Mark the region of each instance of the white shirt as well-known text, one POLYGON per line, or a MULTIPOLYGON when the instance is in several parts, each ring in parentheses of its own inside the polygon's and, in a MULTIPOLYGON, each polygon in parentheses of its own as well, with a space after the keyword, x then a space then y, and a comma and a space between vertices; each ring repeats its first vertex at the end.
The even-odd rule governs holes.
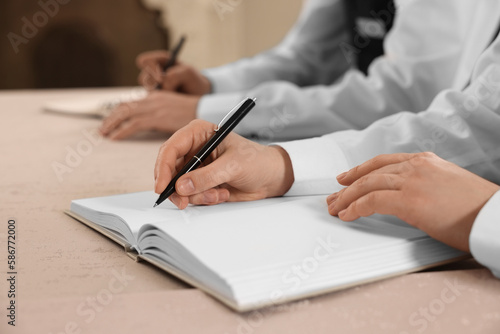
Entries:
POLYGON ((354 69, 348 70, 349 65, 344 50, 349 40, 345 29, 343 0, 309 0, 306 5, 296 25, 278 47, 264 54, 205 72, 213 83, 216 94, 202 97, 198 109, 198 117, 216 123, 223 117, 224 113, 246 96, 257 97, 257 105, 236 130, 243 135, 257 135, 269 140, 302 138, 316 136, 341 130, 365 128, 377 120, 404 110, 414 112, 425 110, 440 91, 449 88, 459 89, 465 86, 470 77, 472 69, 479 55, 492 39, 488 32, 496 26, 497 16, 493 22, 472 20, 471 16, 487 13, 495 17, 496 1, 458 1, 459 5, 452 1, 402 0, 396 2, 398 10, 393 27, 384 44, 386 55, 375 60, 369 68, 369 77, 354 69), (282 81, 273 81, 258 85, 261 81, 286 80, 282 81), (321 85, 307 87, 312 84, 321 85))
MULTIPOLYGON (((471 76, 471 84, 465 89, 456 88, 442 91, 425 111, 418 113, 403 112, 380 120, 361 131, 350 130, 333 133, 322 137, 279 144, 289 153, 293 165, 295 181, 288 194, 330 194, 340 189, 335 176, 380 154, 410 152, 432 151, 441 157, 500 185, 500 36, 488 47, 500 24, 500 2, 493 0, 480 0, 472 2, 465 0, 419 0, 411 3, 434 9, 435 15, 457 15, 461 12, 464 17, 475 18, 469 22, 452 28, 460 35, 466 32, 469 47, 464 52, 457 72, 458 82, 468 83, 466 72, 471 76), (438 9, 444 10, 439 14, 438 9)), ((498 193, 485 207, 475 223, 471 237, 471 250, 480 262, 488 266, 498 275, 500 270, 499 198, 498 193)), ((408 78, 409 88, 414 87, 411 79, 417 75, 405 74, 397 61, 379 61, 377 67, 385 66, 386 70, 408 78)), ((442 35, 454 40, 453 35, 438 31, 434 35, 442 35)), ((393 39, 399 31, 394 30, 393 39)), ((376 99, 373 104, 380 103, 376 99)))
POLYGON ((322 127, 323 114, 314 115, 312 122, 307 119, 311 117, 306 101, 302 102, 303 98, 295 97, 294 92, 304 86, 331 84, 340 78, 350 67, 349 59, 345 57, 340 45, 349 41, 349 35, 346 28, 344 0, 309 0, 305 4, 297 22, 279 46, 251 58, 245 59, 220 67, 203 71, 212 83, 213 94, 204 96, 198 105, 197 117, 217 124, 227 111, 247 96, 256 97, 258 101, 256 106, 237 129, 240 134, 246 135, 259 134, 268 139, 266 127, 272 128, 272 119, 288 116, 286 120, 279 120, 286 125, 280 127, 280 138, 296 138, 310 135, 330 133, 331 127, 322 127), (296 135, 296 124, 309 123, 318 128, 311 131, 301 132, 309 125, 303 124, 296 135))
POLYGON ((482 209, 475 220, 470 236, 469 241, 471 252, 475 259, 482 264, 490 268, 495 276, 500 278, 500 191, 494 195, 482 209))

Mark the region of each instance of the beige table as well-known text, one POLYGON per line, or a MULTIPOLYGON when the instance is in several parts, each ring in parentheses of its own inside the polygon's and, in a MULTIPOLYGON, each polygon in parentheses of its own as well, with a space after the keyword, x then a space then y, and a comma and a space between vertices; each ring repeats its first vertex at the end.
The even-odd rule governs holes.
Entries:
POLYGON ((153 168, 159 146, 166 138, 159 136, 146 136, 123 142, 114 142, 93 137, 100 120, 60 116, 42 112, 41 105, 48 100, 102 96, 119 93, 123 90, 26 91, 0 92, 1 219, 0 234, 0 333, 228 333, 429 333, 500 333, 500 281, 493 278, 489 271, 470 260, 432 271, 408 275, 307 300, 245 314, 237 314, 203 293, 148 265, 131 261, 119 246, 62 213, 69 206, 72 199, 147 190, 153 186, 153 168), (7 276, 7 225, 10 218, 15 219, 17 227, 17 246, 16 327, 7 326, 8 289, 7 276), (53 167, 66 165, 65 174, 57 173, 53 167), (79 156, 68 159, 69 152, 76 152, 79 156))

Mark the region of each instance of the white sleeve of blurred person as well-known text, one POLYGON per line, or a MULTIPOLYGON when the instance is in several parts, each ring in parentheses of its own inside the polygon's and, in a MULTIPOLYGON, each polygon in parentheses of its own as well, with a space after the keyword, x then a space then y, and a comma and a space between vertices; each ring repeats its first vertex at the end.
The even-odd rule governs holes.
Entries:
POLYGON ((497 192, 482 209, 478 215, 473 225, 469 240, 471 252, 476 260, 490 269, 496 277, 500 278, 500 237, 500 192, 497 192))
MULTIPOLYGON (((375 60, 370 67, 368 76, 352 68, 338 81, 329 86, 297 87, 311 84, 317 76, 317 84, 322 84, 335 77, 325 77, 338 63, 346 60, 339 43, 342 39, 341 27, 336 26, 322 32, 323 39, 313 39, 313 41, 323 41, 329 45, 331 54, 318 52, 302 55, 300 46, 304 46, 306 51, 311 43, 297 41, 302 34, 292 35, 270 55, 276 54, 268 64, 288 63, 276 55, 283 54, 293 64, 293 55, 300 55, 298 64, 290 76, 284 78, 292 82, 272 82, 263 84, 244 92, 209 95, 202 98, 198 108, 198 117, 213 122, 221 117, 220 112, 247 95, 258 98, 257 106, 236 131, 243 135, 256 135, 270 140, 310 137, 347 129, 363 129, 377 120, 403 110, 414 112, 425 110, 440 91, 449 88, 459 89, 466 84, 478 55, 486 46, 490 37, 485 33, 475 40, 470 39, 471 30, 477 22, 468 14, 486 10, 470 2, 446 0, 442 1, 421 0, 417 1, 396 1, 397 10, 395 22, 384 43, 385 55, 375 60), (309 80, 298 80, 304 71, 310 71, 309 80), (317 65, 304 66, 303 62, 311 58, 317 65), (465 49, 475 46, 474 50, 464 53, 465 49), (297 45, 291 52, 289 45, 297 45), (422 21, 430 22, 423 26, 422 21)), ((309 5, 317 4, 302 16, 302 24, 294 29, 299 31, 302 26, 318 31, 330 27, 343 10, 341 4, 335 1, 311 1, 309 5), (308 24, 307 18, 314 13, 319 18, 308 24)), ((246 67, 245 62, 253 63, 251 59, 227 67, 228 77, 231 68, 246 67)), ((242 69, 236 81, 247 79, 251 76, 242 69)), ((264 67, 270 78, 274 73, 271 68, 264 67)), ((238 90, 246 87, 238 87, 235 82, 231 82, 238 90)), ((318 46, 312 50, 322 50, 318 46)), ((339 71, 333 70, 337 76, 339 71)))
MULTIPOLYGON (((500 2, 481 0, 471 3, 467 0, 443 0, 438 3, 447 3, 449 12, 468 10, 468 17, 474 17, 475 26, 470 27, 470 36, 469 61, 477 64, 471 68, 471 83, 464 89, 451 89, 440 92, 425 111, 419 113, 402 112, 377 121, 365 129, 359 131, 353 130, 341 131, 315 138, 279 144, 289 153, 293 166, 295 181, 288 194, 329 194, 341 189, 336 180, 336 176, 378 155, 403 152, 412 153, 430 151, 441 157, 493 182, 500 184, 500 36, 488 48, 488 45, 497 31, 500 20, 500 2), (478 58, 470 55, 475 52, 479 52, 478 58)), ((413 3, 435 2, 432 0, 420 0, 413 3)))
POLYGON ((212 84, 213 93, 224 93, 248 90, 264 82, 279 80, 291 82, 300 86, 306 86, 314 84, 327 84, 332 82, 345 72, 349 66, 348 62, 339 47, 339 43, 347 41, 349 37, 346 28, 346 10, 342 0, 310 0, 305 2, 298 20, 281 43, 272 49, 250 58, 246 58, 220 67, 204 70, 203 74, 207 76, 212 84))
MULTIPOLYGON (((331 84, 347 71, 351 65, 339 46, 349 41, 349 33, 346 29, 346 11, 343 0, 307 0, 304 5, 298 20, 281 43, 272 49, 250 58, 246 58, 220 67, 204 70, 203 74, 211 81, 213 94, 205 96, 200 103, 197 117, 217 123, 226 108, 236 104, 245 91, 251 89, 264 82, 277 81, 284 81, 292 83, 298 86, 307 86, 319 84, 331 84), (232 92, 237 94, 227 94, 232 92)), ((265 103, 261 99, 260 104, 265 103)))

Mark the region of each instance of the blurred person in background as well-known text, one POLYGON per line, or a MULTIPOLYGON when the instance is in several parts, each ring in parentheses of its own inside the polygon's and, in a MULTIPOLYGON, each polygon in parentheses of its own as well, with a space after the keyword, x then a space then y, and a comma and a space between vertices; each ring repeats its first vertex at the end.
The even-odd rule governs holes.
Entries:
MULTIPOLYGON (((255 96, 260 103, 236 131, 244 135, 271 138, 301 138, 323 134, 340 129, 366 126, 368 122, 352 122, 336 112, 346 112, 355 91, 369 85, 365 75, 370 63, 384 53, 383 40, 392 26, 396 7, 393 0, 310 0, 305 3, 297 22, 278 46, 261 54, 216 68, 201 71, 180 62, 166 73, 162 74, 162 66, 169 59, 169 52, 155 51, 139 55, 137 62, 142 71, 139 82, 152 92, 138 103, 121 105, 104 123, 101 130, 104 135, 114 139, 126 138, 140 131, 155 129, 171 134, 197 117, 217 123, 230 108, 247 95, 255 96), (164 87, 162 91, 152 91, 159 83, 164 87)), ((388 106, 383 114, 399 111, 399 106, 388 106)), ((367 109, 364 105, 359 112, 367 109)), ((384 71, 376 68, 376 72, 384 71)))

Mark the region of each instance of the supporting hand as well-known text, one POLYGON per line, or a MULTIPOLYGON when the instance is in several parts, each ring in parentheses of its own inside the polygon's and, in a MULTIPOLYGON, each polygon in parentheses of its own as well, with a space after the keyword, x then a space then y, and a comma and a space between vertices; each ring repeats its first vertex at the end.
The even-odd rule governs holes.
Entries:
POLYGON ((338 215, 342 220, 351 221, 361 217, 369 216, 375 213, 393 215, 422 230, 432 237, 458 249, 469 251, 469 237, 472 226, 479 211, 489 199, 500 187, 470 172, 442 159, 431 153, 421 153, 417 154, 403 154, 381 155, 337 177, 340 184, 348 186, 340 192, 328 197, 329 211, 332 215, 338 215))

